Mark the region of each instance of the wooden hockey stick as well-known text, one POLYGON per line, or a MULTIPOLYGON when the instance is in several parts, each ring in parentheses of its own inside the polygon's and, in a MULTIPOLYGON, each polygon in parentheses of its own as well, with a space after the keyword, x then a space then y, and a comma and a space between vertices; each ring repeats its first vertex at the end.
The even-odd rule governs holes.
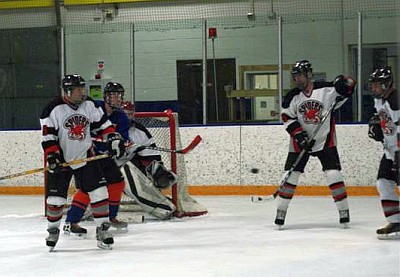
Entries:
MULTIPOLYGON (((80 163, 89 162, 102 159, 108 158, 111 156, 108 154, 101 154, 103 155, 99 155, 91 157, 74 160, 60 164, 61 167, 67 167, 71 165, 80 164, 80 163)), ((42 168, 38 168, 25 171, 18 173, 8 175, 0 177, 0 181, 3 180, 32 174, 44 172, 49 169, 43 167, 42 168)))
MULTIPOLYGON (((299 163, 303 157, 307 152, 307 150, 303 149, 298 156, 295 161, 290 168, 286 173, 278 188, 272 195, 262 196, 252 196, 251 199, 252 202, 257 203, 269 201, 274 200, 278 195, 283 186, 287 181, 292 173, 299 163)), ((322 126, 331 113, 332 113, 339 101, 343 100, 343 98, 339 96, 338 96, 331 105, 323 117, 321 121, 314 131, 311 138, 308 142, 314 144, 315 142, 315 138, 317 135, 322 126)))

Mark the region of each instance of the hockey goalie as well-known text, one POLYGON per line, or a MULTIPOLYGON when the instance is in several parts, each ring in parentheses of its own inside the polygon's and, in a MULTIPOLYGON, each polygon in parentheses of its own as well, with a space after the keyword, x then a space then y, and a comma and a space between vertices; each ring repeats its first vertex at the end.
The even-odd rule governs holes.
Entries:
POLYGON ((177 182, 177 177, 175 173, 167 169, 161 160, 161 156, 158 151, 150 149, 144 149, 140 146, 146 145, 147 146, 156 147, 154 140, 147 128, 134 120, 134 105, 130 102, 124 102, 122 108, 131 120, 131 126, 129 130, 129 136, 134 145, 128 147, 126 156, 118 160, 117 163, 125 179, 125 188, 124 193, 130 198, 134 199, 137 204, 146 212, 155 217, 163 220, 171 218, 176 209, 171 200, 162 193, 162 190, 170 187, 177 182))

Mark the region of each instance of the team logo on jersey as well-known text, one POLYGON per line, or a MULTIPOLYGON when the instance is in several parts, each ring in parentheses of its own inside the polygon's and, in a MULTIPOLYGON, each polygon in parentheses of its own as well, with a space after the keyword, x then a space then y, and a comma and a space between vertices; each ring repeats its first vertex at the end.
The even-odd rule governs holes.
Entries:
POLYGON ((68 129, 68 135, 69 139, 74 140, 84 140, 86 136, 85 129, 87 128, 85 127, 89 125, 89 121, 85 116, 77 114, 73 115, 68 118, 67 119, 64 124, 64 128, 68 129))
POLYGON ((323 107, 322 103, 319 102, 314 100, 310 100, 303 102, 299 107, 299 114, 302 116, 304 123, 309 124, 318 124, 321 122, 322 116, 323 107))
POLYGON ((389 136, 394 134, 395 132, 396 127, 392 119, 385 109, 381 109, 383 110, 380 110, 378 115, 380 119, 380 125, 384 134, 389 136))

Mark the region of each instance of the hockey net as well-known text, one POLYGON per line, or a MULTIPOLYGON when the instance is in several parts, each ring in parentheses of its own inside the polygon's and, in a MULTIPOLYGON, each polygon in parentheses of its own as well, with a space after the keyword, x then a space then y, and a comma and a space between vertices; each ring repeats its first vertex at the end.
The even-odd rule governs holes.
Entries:
MULTIPOLYGON (((188 192, 187 175, 184 156, 183 154, 165 152, 159 151, 165 166, 177 174, 178 178, 177 183, 172 186, 171 189, 166 191, 165 194, 171 197, 172 201, 176 208, 174 215, 176 217, 188 217, 199 216, 207 213, 207 209, 190 196, 188 192)), ((164 112, 139 112, 135 113, 135 120, 145 126, 154 138, 157 147, 175 150, 182 149, 181 139, 179 129, 178 114, 170 111, 164 112)), ((129 213, 144 214, 140 207, 135 201, 124 194, 121 200, 120 213, 129 213)), ((71 204, 75 189, 74 181, 73 180, 69 190, 66 208, 71 204)), ((121 214, 122 218, 130 218, 130 216, 121 214)), ((134 222, 139 221, 135 219, 134 222)))
MULTIPOLYGON (((188 192, 187 173, 185 163, 185 155, 181 154, 165 152, 159 151, 165 166, 177 174, 178 178, 178 182, 171 187, 170 194, 172 201, 176 208, 176 212, 173 214, 177 217, 196 216, 202 215, 207 213, 207 209, 190 196, 188 192)), ((180 135, 179 129, 178 114, 171 111, 167 111, 165 112, 139 112, 135 113, 135 121, 136 121, 144 125, 149 131, 153 137, 157 147, 175 150, 183 148, 180 135)), ((124 212, 129 210, 129 206, 132 201, 133 200, 124 195, 121 202, 121 206, 120 210, 124 212)))

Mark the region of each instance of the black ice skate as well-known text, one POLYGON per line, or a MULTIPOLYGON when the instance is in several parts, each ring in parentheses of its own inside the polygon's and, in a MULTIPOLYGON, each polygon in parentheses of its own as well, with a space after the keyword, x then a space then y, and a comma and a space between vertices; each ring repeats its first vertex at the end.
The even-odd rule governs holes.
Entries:
POLYGON ((349 210, 339 210, 339 221, 343 228, 345 229, 349 228, 350 217, 349 210))
POLYGON ((96 232, 97 246, 102 249, 111 250, 112 248, 112 244, 114 243, 113 236, 108 230, 110 228, 111 224, 107 222, 105 222, 101 224, 101 226, 96 228, 96 232))
POLYGON ((128 232, 128 223, 117 219, 118 218, 112 218, 111 220, 110 218, 111 227, 115 228, 119 232, 128 232))
POLYGON ((286 214, 288 212, 281 210, 277 210, 276 218, 275 219, 275 223, 278 227, 278 230, 281 230, 283 225, 284 225, 286 214))
POLYGON ((79 225, 78 223, 74 223, 66 222, 64 226, 63 227, 64 234, 68 235, 73 234, 79 237, 86 238, 87 233, 87 229, 84 228, 80 226, 79 225))
POLYGON ((46 239, 46 246, 50 247, 49 248, 49 251, 52 252, 58 241, 59 237, 60 230, 57 228, 51 228, 47 230, 49 233, 48 237, 46 239))
POLYGON ((376 232, 378 235, 378 239, 386 240, 395 239, 400 239, 400 223, 389 223, 384 227, 379 229, 378 228, 376 232))

